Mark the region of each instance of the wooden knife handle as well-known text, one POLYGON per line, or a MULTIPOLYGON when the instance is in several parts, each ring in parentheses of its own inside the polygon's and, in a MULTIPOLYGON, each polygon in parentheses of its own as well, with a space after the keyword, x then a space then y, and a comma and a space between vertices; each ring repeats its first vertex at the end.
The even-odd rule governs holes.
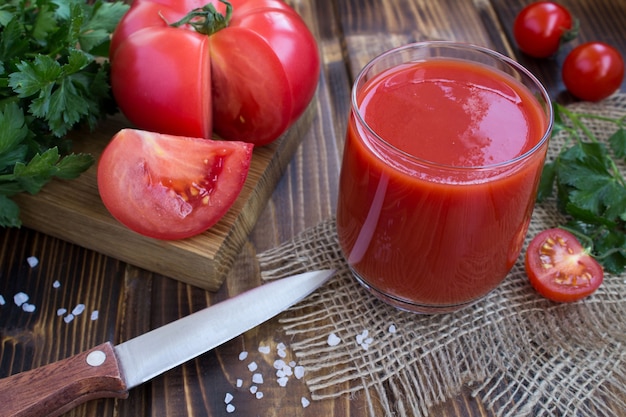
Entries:
POLYGON ((80 404, 93 399, 111 397, 126 398, 129 394, 122 376, 111 342, 107 342, 90 350, 60 361, 28 371, 0 379, 0 417, 26 417, 59 416, 80 404))

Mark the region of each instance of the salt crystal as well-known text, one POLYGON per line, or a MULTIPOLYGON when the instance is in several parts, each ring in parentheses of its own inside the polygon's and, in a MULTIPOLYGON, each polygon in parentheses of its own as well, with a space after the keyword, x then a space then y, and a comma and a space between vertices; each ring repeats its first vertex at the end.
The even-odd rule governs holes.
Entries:
POLYGON ((244 351, 242 351, 239 355, 239 360, 242 361, 246 359, 248 355, 248 352, 244 351))
POLYGON ((26 303, 25 302, 22 306, 23 311, 28 312, 33 312, 36 310, 36 306, 32 304, 26 303))
POLYGON ((279 378, 285 377, 286 376, 284 371, 281 369, 276 372, 276 376, 279 378))
POLYGON ((287 354, 285 350, 278 350, 277 353, 278 356, 282 358, 284 358, 288 355, 287 354))
POLYGON ((394 334, 392 333, 396 333, 397 329, 395 325, 393 324, 391 324, 388 329, 388 332, 394 334))
POLYGON ((6 303, 6 302, 3 296, 1 294, 0 297, 0 305, 5 305, 6 303))
POLYGON ((294 374, 297 379, 302 379, 305 373, 305 368, 302 366, 298 366, 294 367, 294 374))
POLYGON ((258 351, 261 353, 266 354, 270 353, 270 346, 259 346, 258 351))
POLYGON ((282 387, 284 387, 286 386, 288 381, 288 377, 282 377, 277 379, 278 384, 282 387))
POLYGON ((275 369, 280 369, 284 368, 286 364, 282 359, 279 359, 275 361, 273 365, 275 369))
POLYGON ((252 378, 252 382, 258 384, 263 384, 263 377, 261 373, 255 373, 252 378))
POLYGON ((236 387, 241 388, 243 384, 243 380, 239 378, 236 381, 236 387))
POLYGON ((258 367, 256 363, 256 362, 252 361, 254 362, 252 362, 248 364, 248 368, 250 372, 254 372, 258 367))
POLYGON ((93 321, 98 319, 99 315, 99 311, 97 310, 95 310, 91 312, 90 319, 91 320, 93 321))
POLYGON ((252 385, 249 390, 250 390, 251 393, 254 394, 258 391, 258 387, 254 385, 252 385))
POLYGON ((224 401, 227 404, 229 404, 233 399, 234 398, 232 394, 230 393, 226 393, 224 401))
POLYGON ((20 292, 14 295, 14 301, 17 306, 20 307, 26 302, 29 300, 29 296, 26 294, 22 292, 20 292))
POLYGON ((290 367, 294 367, 296 366, 296 362, 294 361, 290 361, 289 364, 290 367))
POLYGON ((259 391, 257 392, 256 392, 255 396, 258 400, 259 399, 263 398, 263 393, 259 391))
POLYGON ((289 376, 293 375, 293 372, 291 367, 287 366, 283 369, 284 376, 289 376))
POLYGON ((235 406, 232 404, 228 404, 226 407, 226 411, 229 413, 233 413, 235 410, 235 406))
POLYGON ((370 345, 371 344, 366 343, 362 343, 360 346, 365 350, 368 350, 370 345))
POLYGON ((33 268, 37 266, 39 262, 38 258, 34 256, 30 256, 27 258, 27 262, 31 268, 33 268))
POLYGON ((335 333, 331 333, 328 337, 328 338, 327 342, 329 346, 337 346, 341 341, 341 340, 335 333))
POLYGON ((370 337, 366 339, 365 338, 364 343, 365 343, 369 345, 371 345, 373 342, 373 338, 370 337))
POLYGON ((280 350, 284 350, 286 349, 286 345, 283 343, 281 342, 277 344, 277 349, 280 350))
POLYGON ((74 317, 71 313, 64 317, 65 324, 66 323, 70 323, 74 318, 74 317))
POLYGON ((83 304, 77 304, 72 311, 73 316, 77 316, 83 313, 85 309, 85 305, 83 304))
POLYGON ((309 406, 310 405, 310 401, 306 398, 305 397, 301 397, 301 403, 303 408, 305 408, 309 406))
POLYGON ((57 316, 61 316, 65 314, 67 311, 68 310, 64 308, 61 308, 57 309, 57 316))
POLYGON ((61 284, 60 281, 56 280, 55 280, 52 285, 54 289, 60 288, 61 284))

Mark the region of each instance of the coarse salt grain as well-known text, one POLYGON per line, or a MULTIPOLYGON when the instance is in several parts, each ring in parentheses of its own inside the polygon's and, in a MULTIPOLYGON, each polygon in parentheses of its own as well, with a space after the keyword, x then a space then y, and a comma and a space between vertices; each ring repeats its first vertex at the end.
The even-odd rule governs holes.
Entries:
POLYGON ((3 296, 1 294, 0 297, 0 305, 5 305, 6 303, 6 302, 3 296))
POLYGON ((258 391, 258 387, 254 385, 252 385, 249 390, 250 390, 251 393, 254 394, 258 391))
POLYGON ((243 380, 239 378, 236 381, 236 387, 241 388, 243 385, 243 380))
POLYGON ((91 320, 93 321, 98 319, 99 315, 99 311, 97 310, 95 310, 91 312, 90 319, 91 320))
POLYGON ((310 405, 310 401, 305 397, 301 397, 301 403, 303 408, 305 408, 309 406, 310 405))
POLYGON ((250 363, 249 362, 248 367, 249 371, 252 372, 256 371, 258 369, 258 365, 254 361, 250 363))
POLYGON ((286 349, 286 345, 283 343, 281 342, 277 344, 277 349, 280 350, 284 350, 286 349))
POLYGON ((71 313, 66 316, 65 316, 63 320, 66 322, 64 323, 70 323, 74 318, 74 317, 71 313))
POLYGON ((37 266, 39 262, 38 258, 34 256, 29 256, 26 260, 30 267, 33 268, 37 266))
POLYGON ((54 289, 60 288, 61 284, 60 281, 56 280, 55 280, 52 285, 54 289))
POLYGON ((14 303, 19 307, 23 306, 21 305, 23 304, 29 300, 29 296, 26 294, 22 292, 18 292, 18 293, 14 295, 14 303))
POLYGON ((36 310, 36 306, 32 304, 26 303, 25 302, 22 306, 23 311, 28 312, 33 312, 36 310))
POLYGON ((21 305, 22 310, 26 312, 31 312, 35 311, 36 308, 35 307, 33 304, 30 304, 26 302, 21 305))
POLYGON ((278 384, 282 387, 284 387, 286 386, 288 381, 288 377, 282 377, 277 379, 278 384))
POLYGON ((278 350, 277 353, 278 356, 282 358, 284 358, 288 355, 287 354, 285 350, 278 350))
POLYGON ((258 399, 264 398, 263 397, 263 393, 260 391, 259 391, 255 393, 255 397, 258 399))
POLYGON ((85 309, 85 305, 83 304, 77 304, 72 311, 73 316, 77 316, 83 313, 85 309))
POLYGON ((296 366, 296 362, 294 361, 290 361, 289 364, 289 366, 293 368, 294 367, 296 366))
POLYGON ((254 373, 252 377, 252 382, 256 384, 263 384, 263 377, 261 373, 254 373))
POLYGON ((248 352, 246 351, 242 351, 239 355, 239 360, 241 361, 245 360, 248 356, 248 352))
POLYGON ((270 346, 259 346, 258 351, 261 353, 266 354, 270 353, 270 346))
POLYGON ((233 413, 235 410, 235 406, 232 404, 228 404, 226 407, 226 411, 229 413, 233 413))
POLYGON ((225 395, 224 402, 227 404, 229 404, 233 399, 234 398, 232 394, 230 393, 226 393, 225 395))
POLYGON ((297 379, 302 379, 304 376, 305 372, 305 368, 302 366, 295 366, 294 369, 294 374, 297 379))
POLYGON ((67 314, 67 309, 63 308, 59 308, 58 310, 57 308, 57 316, 63 316, 66 312, 67 314))
POLYGON ((327 342, 329 346, 337 346, 341 341, 341 340, 335 333, 331 333, 328 337, 327 342))
POLYGON ((397 329, 395 325, 393 324, 391 324, 388 329, 388 332, 393 334, 397 332, 397 329))
POLYGON ((281 359, 275 360, 273 365, 275 369, 281 369, 285 367, 286 365, 286 363, 281 359))

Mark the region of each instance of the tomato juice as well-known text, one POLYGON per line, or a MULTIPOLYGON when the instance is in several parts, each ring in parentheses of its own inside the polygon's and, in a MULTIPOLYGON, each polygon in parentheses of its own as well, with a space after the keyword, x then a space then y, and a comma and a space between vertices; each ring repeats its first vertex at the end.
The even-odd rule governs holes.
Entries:
POLYGON ((419 312, 439 312, 455 310, 480 298, 496 287, 505 277, 519 256, 530 220, 546 152, 552 116, 550 106, 514 77, 484 64, 451 58, 438 57, 415 62, 393 65, 367 79, 358 78, 353 95, 353 109, 348 125, 340 182, 337 216, 337 231, 342 250, 356 278, 380 298, 398 307, 419 312))

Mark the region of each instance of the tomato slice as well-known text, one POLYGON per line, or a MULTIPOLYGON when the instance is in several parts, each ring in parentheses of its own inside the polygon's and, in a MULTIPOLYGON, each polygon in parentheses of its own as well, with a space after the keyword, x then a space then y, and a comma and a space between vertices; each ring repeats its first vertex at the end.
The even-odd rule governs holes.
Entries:
POLYGON ((525 261, 525 267, 531 284, 540 294, 549 299, 558 302, 569 302, 579 300, 593 293, 601 284, 603 280, 603 268, 588 252, 572 234, 559 228, 544 230, 532 239, 527 250, 525 261))
POLYGON ((203 232, 219 221, 236 200, 245 182, 251 161, 253 144, 234 141, 219 141, 162 134, 132 129, 123 129, 113 138, 100 157, 97 172, 98 187, 102 201, 111 214, 124 225, 142 235, 167 240, 186 238, 203 232))

